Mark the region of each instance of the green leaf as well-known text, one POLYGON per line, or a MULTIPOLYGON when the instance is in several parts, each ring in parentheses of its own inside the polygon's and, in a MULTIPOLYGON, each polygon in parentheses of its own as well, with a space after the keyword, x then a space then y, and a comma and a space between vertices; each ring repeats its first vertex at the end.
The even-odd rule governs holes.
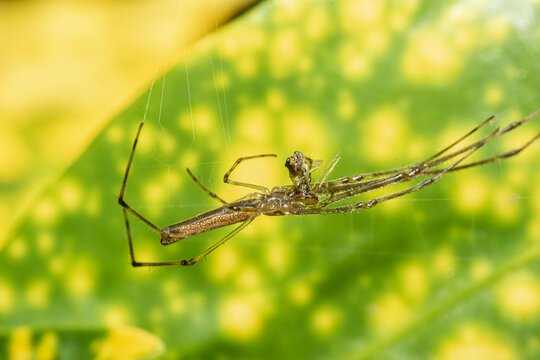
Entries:
MULTIPOLYGON (((341 159, 330 176, 336 178, 413 163, 429 157, 494 113, 497 117, 475 139, 533 112, 540 104, 538 7, 534 2, 474 1, 430 2, 341 1, 267 2, 247 13, 215 35, 193 47, 185 59, 110 123, 78 161, 40 198, 2 254, 0 282, 0 311, 4 326, 30 325, 46 329, 65 324, 90 327, 134 326, 165 340, 168 358, 427 358, 454 359, 470 358, 531 359, 539 357, 540 275, 540 208, 538 143, 511 159, 449 174, 422 190, 355 213, 323 216, 262 217, 194 267, 131 268, 123 216, 116 200, 138 123, 146 119, 124 195, 126 202, 160 228, 219 206, 191 180, 184 170, 188 166, 203 183, 229 202, 250 192, 221 182, 222 176, 238 157, 269 152, 280 156, 243 162, 230 178, 269 187, 290 183, 283 162, 295 149, 327 162, 339 151, 341 159)), ((226 234, 228 229, 220 229, 164 247, 159 244, 159 235, 131 215, 130 222, 138 261, 190 259, 226 234)), ((538 118, 480 149, 473 159, 488 158, 519 147, 538 133, 538 118)), ((404 188, 389 187, 376 194, 387 194, 404 188)))
POLYGON ((70 328, 60 329, 56 328, 34 329, 27 327, 17 327, 10 331, 0 332, 0 352, 3 358, 16 359, 37 359, 41 360, 64 359, 137 359, 142 360, 155 358, 164 353, 164 346, 161 340, 145 331, 135 328, 124 327, 111 329, 82 329, 70 328))

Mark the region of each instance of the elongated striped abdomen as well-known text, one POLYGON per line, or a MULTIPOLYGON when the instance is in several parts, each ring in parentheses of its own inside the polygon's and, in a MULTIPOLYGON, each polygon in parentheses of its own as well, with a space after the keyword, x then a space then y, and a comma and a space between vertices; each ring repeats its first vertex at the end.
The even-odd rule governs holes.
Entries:
POLYGON ((245 220, 253 214, 249 212, 231 210, 230 208, 223 206, 222 207, 206 212, 191 218, 163 228, 161 232, 161 245, 167 245, 186 238, 221 227, 231 225, 245 220))

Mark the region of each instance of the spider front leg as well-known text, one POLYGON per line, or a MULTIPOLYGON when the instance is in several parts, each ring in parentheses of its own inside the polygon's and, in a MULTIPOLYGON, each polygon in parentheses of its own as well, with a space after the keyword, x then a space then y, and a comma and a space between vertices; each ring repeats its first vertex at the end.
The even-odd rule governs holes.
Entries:
MULTIPOLYGON (((458 166, 452 169, 451 171, 461 170, 482 165, 490 163, 495 161, 504 159, 512 157, 520 153, 532 144, 537 140, 540 139, 540 133, 539 133, 519 148, 509 151, 505 153, 488 158, 483 160, 477 161, 463 165, 458 166)), ((439 173, 444 170, 435 169, 437 170, 431 170, 423 171, 424 174, 435 174, 439 173)))
MULTIPOLYGON (((321 207, 310 209, 305 209, 297 214, 326 214, 351 212, 364 209, 368 209, 382 202, 386 201, 412 193, 432 184, 438 180, 444 175, 454 169, 463 161, 492 139, 497 136, 499 130, 497 130, 487 137, 479 144, 477 145, 449 166, 434 176, 425 180, 422 182, 416 185, 401 191, 391 194, 385 196, 377 197, 367 202, 362 202, 346 206, 327 209, 322 207, 327 206, 330 204, 328 203, 321 203, 321 207)), ((396 181, 392 183, 398 183, 396 181)))
POLYGON ((225 183, 237 186, 241 186, 251 188, 259 191, 265 193, 269 193, 269 189, 264 186, 234 181, 229 179, 229 177, 232 172, 242 161, 259 158, 268 157, 277 157, 277 154, 261 154, 259 155, 255 155, 243 157, 238 158, 234 164, 224 176, 223 181, 225 183))

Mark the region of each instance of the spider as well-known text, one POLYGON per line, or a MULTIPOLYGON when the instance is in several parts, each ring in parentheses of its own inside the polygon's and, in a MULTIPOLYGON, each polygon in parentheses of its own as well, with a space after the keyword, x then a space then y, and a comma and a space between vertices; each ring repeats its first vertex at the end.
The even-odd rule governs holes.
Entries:
POLYGON ((339 154, 328 163, 317 180, 313 183, 311 177, 312 172, 320 167, 321 162, 305 156, 301 151, 296 151, 286 159, 285 166, 288 170, 292 185, 276 186, 270 190, 263 186, 230 180, 230 175, 241 162, 258 158, 277 157, 277 154, 264 154, 242 157, 236 161, 224 176, 223 181, 228 184, 250 188, 257 191, 232 202, 226 201, 207 188, 186 168, 189 175, 202 190, 222 204, 219 208, 200 214, 191 218, 165 227, 161 229, 148 220, 124 201, 124 194, 128 176, 143 123, 139 125, 131 151, 117 202, 122 206, 127 232, 132 267, 177 265, 182 266, 194 265, 243 229, 260 215, 276 216, 345 213, 371 208, 381 203, 419 190, 434 183, 447 173, 477 166, 513 156, 521 152, 540 137, 539 133, 523 145, 515 150, 474 162, 462 163, 470 156, 487 143, 496 138, 517 128, 540 113, 539 109, 519 121, 511 123, 502 129, 498 128, 485 137, 450 153, 449 151, 494 118, 491 116, 460 138, 424 161, 393 169, 328 180, 329 175, 339 160, 339 154), (135 259, 131 233, 128 218, 128 211, 161 235, 161 245, 167 245, 192 236, 218 228, 238 223, 241 224, 200 254, 188 260, 157 262, 140 262, 135 259), (408 182, 414 179, 424 179, 404 190, 350 205, 330 207, 333 203, 391 185, 408 182), (450 165, 443 167, 438 166, 450 160, 450 165))

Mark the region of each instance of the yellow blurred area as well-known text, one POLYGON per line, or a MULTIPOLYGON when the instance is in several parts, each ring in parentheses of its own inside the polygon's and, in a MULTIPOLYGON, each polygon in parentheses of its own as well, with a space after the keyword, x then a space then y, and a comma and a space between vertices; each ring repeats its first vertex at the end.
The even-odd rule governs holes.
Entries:
POLYGON ((268 302, 261 293, 249 293, 242 295, 231 295, 222 302, 219 314, 219 320, 222 329, 226 335, 230 338, 241 342, 250 340, 259 335, 264 325, 265 319, 270 309, 268 302))
POLYGON ((141 329, 129 327, 118 327, 111 330, 109 334, 104 339, 97 343, 95 347, 96 355, 96 359, 131 359, 142 358, 150 355, 158 355, 164 352, 165 346, 159 338, 141 329))
POLYGON ((506 337, 476 324, 470 323, 463 325, 449 338, 440 344, 433 359, 447 360, 470 359, 491 359, 506 360, 517 359, 516 353, 506 337))
POLYGON ((530 272, 525 271, 521 271, 507 278, 500 283, 496 291, 496 295, 500 309, 506 316, 523 321, 527 321, 531 322, 536 320, 540 314, 540 281, 536 275, 530 272))
POLYGON ((15 2, 3 2, 0 7, 0 49, 0 170, 0 217, 3 223, 0 232, 0 248, 7 232, 32 199, 84 150, 88 144, 111 117, 142 92, 151 82, 153 78, 182 59, 186 47, 256 2, 258 0, 204 0, 200 1, 168 0, 125 2, 84 1, 76 2, 54 0, 46 2, 31 1, 15 2))

